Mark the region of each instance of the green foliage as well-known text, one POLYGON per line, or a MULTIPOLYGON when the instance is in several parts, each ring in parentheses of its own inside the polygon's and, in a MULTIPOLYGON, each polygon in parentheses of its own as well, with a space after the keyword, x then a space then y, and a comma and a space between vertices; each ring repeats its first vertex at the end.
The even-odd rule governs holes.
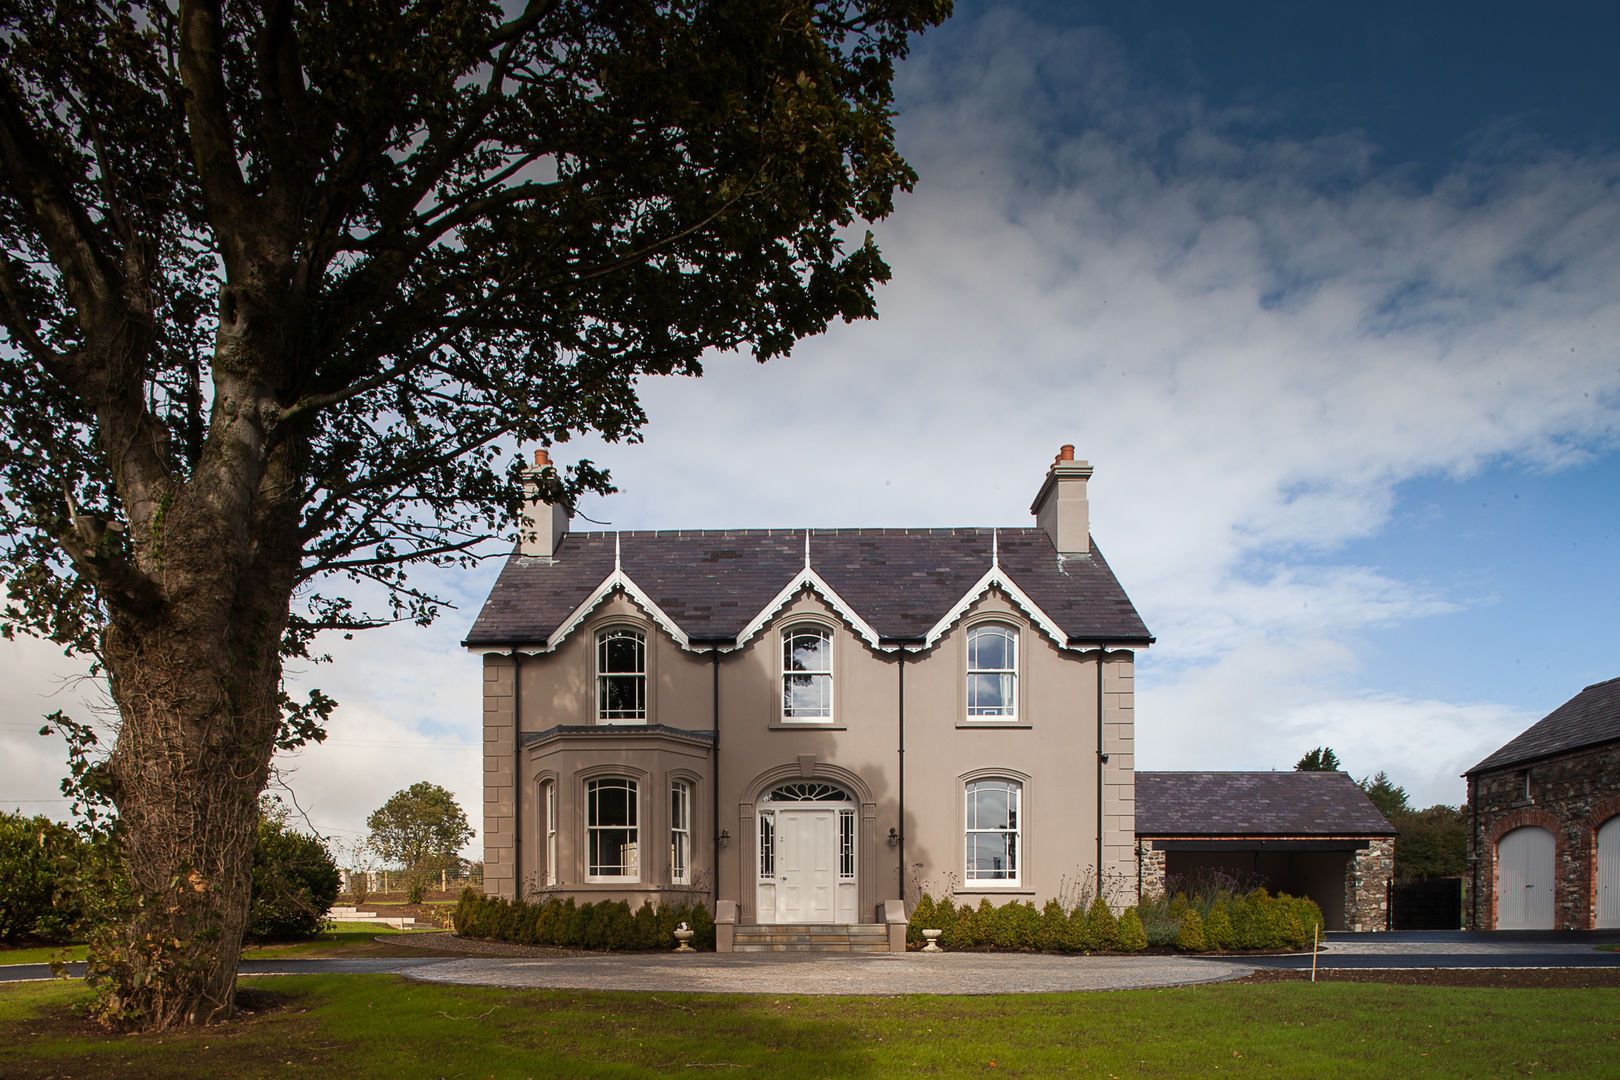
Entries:
POLYGON ((1339 771, 1341 767, 1338 757, 1331 747, 1317 747, 1306 753, 1294 766, 1295 771, 1339 771))
POLYGON ((1123 952, 1139 952, 1148 948, 1148 941, 1138 912, 1136 907, 1126 908, 1119 921, 1119 949, 1123 952))
POLYGON ((467 889, 459 897, 454 919, 457 932, 464 936, 535 946, 553 946, 613 951, 673 949, 676 944, 673 931, 684 921, 694 932, 692 947, 713 949, 715 937, 713 918, 704 903, 687 901, 676 907, 646 903, 633 912, 624 900, 578 904, 573 898, 561 899, 551 897, 535 902, 505 900, 467 889))
POLYGON ((1417 811, 1406 811, 1391 817, 1391 823, 1398 831, 1395 847, 1394 876, 1404 878, 1423 878, 1461 876, 1467 872, 1466 846, 1468 832, 1465 809, 1441 804, 1417 811))
POLYGON ((1119 944, 1117 921, 1108 903, 1099 895, 1093 901, 1086 919, 1085 948, 1089 951, 1111 951, 1117 949, 1119 944))
POLYGON ((907 939, 908 945, 922 945, 927 942, 921 931, 925 928, 934 929, 938 928, 935 904, 930 894, 924 892, 914 907, 908 922, 907 939))
POLYGON ((418 871, 434 870, 457 863, 459 849, 475 835, 464 812, 447 789, 427 781, 420 781, 393 795, 367 818, 371 845, 388 862, 418 871))
POLYGON ((1189 907, 1182 912, 1175 944, 1178 950, 1184 952, 1202 952, 1207 948, 1203 930, 1203 923, 1196 909, 1189 907))
POLYGON ((340 876, 334 859, 320 838, 288 829, 284 819, 272 814, 260 817, 253 857, 251 897, 247 937, 260 941, 288 941, 317 934, 340 888, 340 876))
POLYGON ((1203 927, 1203 934, 1206 947, 1211 950, 1222 950, 1230 948, 1233 942, 1233 926, 1228 912, 1229 904, 1223 900, 1212 907, 1203 927))
POLYGON ((25 941, 62 942, 72 938, 81 913, 81 903, 70 887, 81 856, 82 841, 68 828, 40 815, 29 819, 15 813, 0 814, 0 941, 11 942, 25 941))
POLYGON ((1042 910, 1036 938, 1035 947, 1043 952, 1060 952, 1067 951, 1066 944, 1068 936, 1068 916, 1059 902, 1054 899, 1047 901, 1042 910))
POLYGON ((1393 824, 1397 816, 1409 811, 1407 794, 1404 788, 1394 784, 1385 772, 1381 770, 1371 780, 1363 779, 1357 784, 1383 816, 1393 824))

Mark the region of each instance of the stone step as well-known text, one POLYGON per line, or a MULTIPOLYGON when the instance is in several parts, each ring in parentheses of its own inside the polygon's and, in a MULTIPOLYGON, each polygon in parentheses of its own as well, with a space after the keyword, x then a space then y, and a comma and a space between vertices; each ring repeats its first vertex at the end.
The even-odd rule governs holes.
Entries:
POLYGON ((849 952, 868 953, 887 952, 889 948, 887 928, 881 924, 767 924, 735 927, 733 952, 849 952))

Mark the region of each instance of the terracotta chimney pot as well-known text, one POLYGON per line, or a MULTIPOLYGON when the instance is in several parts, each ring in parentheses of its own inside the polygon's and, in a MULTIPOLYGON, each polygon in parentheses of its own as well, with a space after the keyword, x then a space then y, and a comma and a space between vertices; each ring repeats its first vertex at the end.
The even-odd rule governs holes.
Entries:
POLYGON ((551 461, 547 450, 543 448, 537 448, 534 452, 534 463, 536 468, 542 469, 551 465, 551 461))

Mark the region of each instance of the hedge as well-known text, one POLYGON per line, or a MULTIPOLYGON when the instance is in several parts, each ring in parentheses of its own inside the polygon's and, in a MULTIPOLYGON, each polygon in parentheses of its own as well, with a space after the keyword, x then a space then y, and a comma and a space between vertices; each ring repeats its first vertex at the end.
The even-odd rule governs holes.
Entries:
POLYGON ((633 912, 626 901, 603 901, 579 904, 572 898, 549 898, 533 902, 491 897, 468 888, 462 892, 455 913, 455 928, 459 935, 522 945, 543 945, 617 951, 675 948, 674 929, 684 921, 694 932, 692 947, 712 950, 715 940, 714 923, 707 908, 702 902, 655 906, 649 901, 633 912))
POLYGON ((938 902, 925 893, 915 906, 908 925, 908 943, 923 944, 923 929, 941 929, 940 945, 947 949, 1010 949, 1049 952, 1137 952, 1155 944, 1192 952, 1238 949, 1285 949, 1309 947, 1313 939, 1313 929, 1322 923, 1321 911, 1313 901, 1256 889, 1248 893, 1206 896, 1190 901, 1185 895, 1145 898, 1139 906, 1127 908, 1118 919, 1100 897, 1088 908, 1065 909, 1054 899, 1038 910, 1032 903, 1011 901, 997 908, 984 898, 975 906, 957 906, 950 897, 938 902))

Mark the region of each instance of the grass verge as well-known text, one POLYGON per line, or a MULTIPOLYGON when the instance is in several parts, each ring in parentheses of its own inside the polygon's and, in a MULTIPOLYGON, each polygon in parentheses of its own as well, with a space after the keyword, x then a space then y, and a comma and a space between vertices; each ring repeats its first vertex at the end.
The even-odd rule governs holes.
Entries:
POLYGON ((714 1074, 806 1080, 834 1077, 1071 1076, 1133 1078, 1294 1076, 1468 1078, 1611 1075, 1620 1040, 1620 990, 1508 990, 1339 984, 1224 984, 1154 991, 979 997, 852 998, 534 991, 441 986, 389 976, 284 976, 244 981, 254 1015, 213 1029, 156 1036, 112 1036, 89 1028, 68 1011, 84 989, 65 983, 0 986, 0 1075, 17 1080, 117 1076, 211 1080, 220 1077, 470 1078, 698 1076, 714 1074))

